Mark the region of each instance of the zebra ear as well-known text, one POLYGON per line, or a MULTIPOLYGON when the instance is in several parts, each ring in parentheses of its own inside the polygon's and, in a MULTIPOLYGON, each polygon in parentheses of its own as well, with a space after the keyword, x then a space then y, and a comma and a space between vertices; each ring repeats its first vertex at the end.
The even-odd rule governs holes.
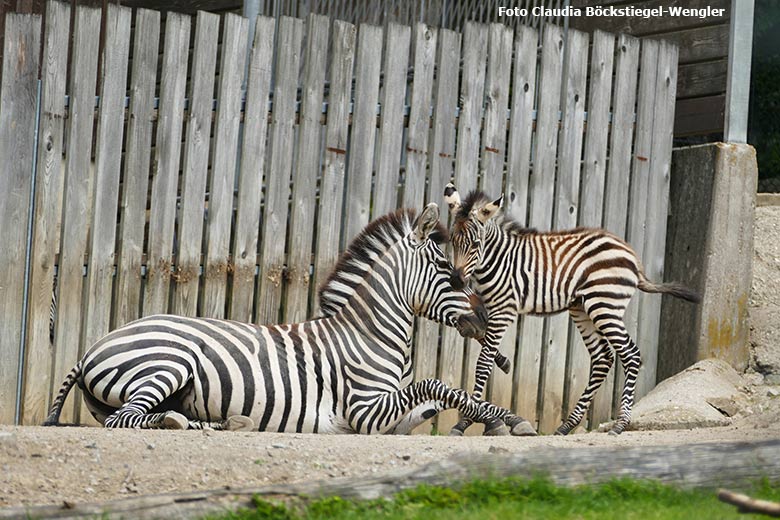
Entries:
POLYGON ((460 207, 461 203, 461 199, 459 194, 453 183, 448 183, 444 191, 444 199, 448 206, 451 214, 454 216, 457 212, 460 207))
POLYGON ((417 239, 421 242, 427 239, 429 235, 437 226, 439 222, 439 209, 437 203, 429 203, 414 223, 413 228, 414 233, 417 239))
POLYGON ((494 217, 497 212, 500 208, 503 200, 503 193, 499 198, 492 202, 488 203, 478 210, 477 215, 477 219, 483 224, 493 217, 494 217))

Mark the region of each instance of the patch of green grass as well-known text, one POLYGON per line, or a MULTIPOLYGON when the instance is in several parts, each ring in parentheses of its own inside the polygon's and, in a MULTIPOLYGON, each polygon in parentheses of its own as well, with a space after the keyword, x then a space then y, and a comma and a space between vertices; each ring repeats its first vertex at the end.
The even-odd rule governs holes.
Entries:
MULTIPOLYGON (((348 520, 395 519, 399 520, 414 519, 428 520, 432 518, 463 519, 497 519, 514 518, 547 519, 570 518, 599 520, 604 519, 744 519, 734 507, 718 501, 714 490, 685 490, 651 481, 615 480, 604 484, 580 486, 571 488, 561 487, 543 478, 525 479, 510 478, 498 480, 473 481, 456 488, 423 486, 400 492, 391 500, 382 499, 363 501, 356 501, 333 497, 282 505, 254 498, 255 509, 232 512, 216 518, 220 520, 244 520, 255 519, 286 520, 309 519, 313 520, 342 519, 348 520)), ((762 481, 752 488, 744 491, 757 498, 780 501, 780 485, 762 481)), ((756 515, 750 518, 764 518, 756 515)))

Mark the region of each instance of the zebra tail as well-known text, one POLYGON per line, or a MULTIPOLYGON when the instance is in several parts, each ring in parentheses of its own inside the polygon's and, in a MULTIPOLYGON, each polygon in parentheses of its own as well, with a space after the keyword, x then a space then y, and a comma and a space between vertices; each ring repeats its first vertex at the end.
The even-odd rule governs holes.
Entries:
POLYGON ((66 398, 70 391, 81 375, 82 371, 82 363, 80 360, 68 374, 63 382, 57 395, 52 405, 48 416, 43 423, 43 426, 59 426, 59 417, 66 398))
POLYGON ((675 297, 680 298, 693 303, 701 303, 701 296, 696 292, 679 283, 674 282, 666 283, 654 283, 650 281, 640 271, 640 277, 638 287, 641 291, 649 293, 664 293, 669 294, 675 297))

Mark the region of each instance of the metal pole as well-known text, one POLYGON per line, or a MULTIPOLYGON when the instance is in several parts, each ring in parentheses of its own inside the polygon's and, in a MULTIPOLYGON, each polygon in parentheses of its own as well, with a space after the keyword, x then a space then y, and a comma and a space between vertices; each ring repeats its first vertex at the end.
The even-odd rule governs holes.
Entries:
POLYGON ((754 0, 731 0, 731 6, 728 61, 724 137, 724 141, 728 142, 743 143, 747 142, 747 124, 749 104, 754 8, 754 0))

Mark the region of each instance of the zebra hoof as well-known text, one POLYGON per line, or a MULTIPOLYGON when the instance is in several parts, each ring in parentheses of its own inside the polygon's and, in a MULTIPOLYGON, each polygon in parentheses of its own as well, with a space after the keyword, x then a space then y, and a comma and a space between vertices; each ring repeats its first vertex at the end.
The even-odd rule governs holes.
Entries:
POLYGON ((183 415, 177 412, 168 412, 163 419, 162 423, 162 427, 166 429, 171 429, 184 430, 188 428, 188 422, 187 418, 183 415))
POLYGON ((538 434, 531 424, 527 421, 522 421, 512 427, 511 431, 511 435, 516 436, 537 436, 538 434))
POLYGON ((229 417, 225 423, 225 430, 232 431, 252 431, 254 428, 254 421, 249 417, 241 415, 234 415, 229 417))
POLYGON ((461 437, 464 435, 464 431, 458 429, 454 427, 453 427, 448 434, 448 436, 453 437, 461 437))
POLYGON ((506 436, 510 435, 510 432, 506 425, 501 422, 493 427, 489 427, 493 425, 486 425, 486 428, 482 436, 506 436))
POLYGON ((508 358, 504 358, 502 363, 501 363, 497 365, 500 370, 506 374, 509 374, 511 367, 511 363, 508 358))
POLYGON ((614 427, 614 428, 609 431, 608 434, 611 436, 615 436, 619 435, 623 432, 623 428, 614 427))
POLYGON ((554 433, 554 435, 559 436, 564 436, 568 435, 569 432, 570 434, 570 429, 563 426, 559 426, 554 433))

